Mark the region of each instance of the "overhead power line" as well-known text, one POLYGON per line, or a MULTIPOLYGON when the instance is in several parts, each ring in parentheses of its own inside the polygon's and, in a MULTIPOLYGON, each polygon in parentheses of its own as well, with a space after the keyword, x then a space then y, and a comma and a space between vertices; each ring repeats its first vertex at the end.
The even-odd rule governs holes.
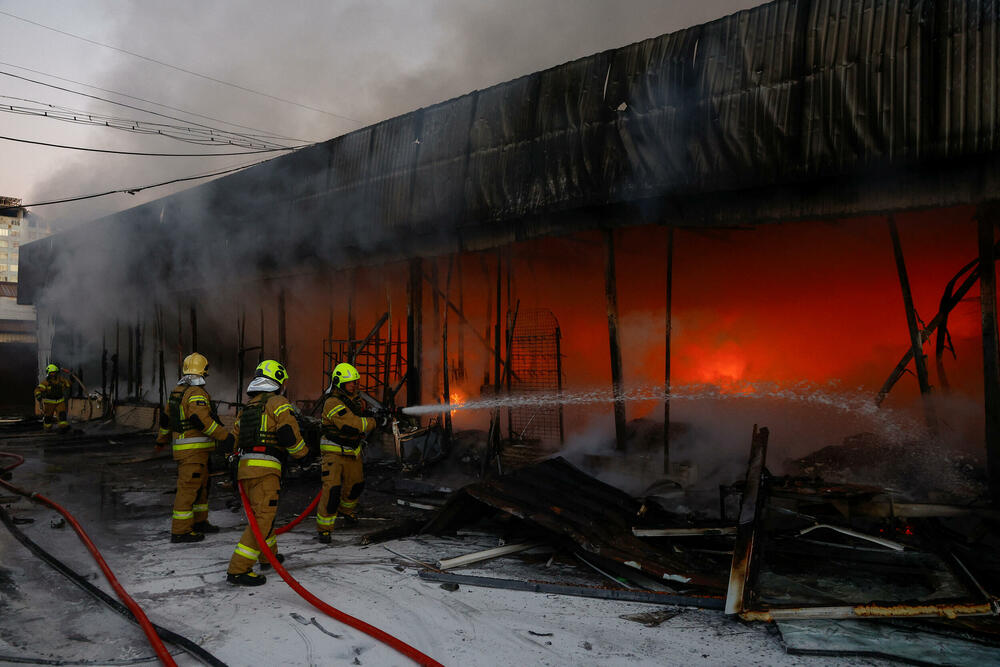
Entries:
MULTIPOLYGON (((137 97, 62 77, 26 67, 0 61, 0 65, 11 67, 31 72, 55 79, 83 86, 179 112, 232 126, 255 131, 261 133, 258 138, 272 138, 309 143, 305 140, 269 133, 265 130, 234 123, 137 97)), ((70 89, 7 72, 0 71, 2 75, 84 97, 135 110, 161 117, 182 122, 193 122, 187 120, 113 100, 70 89)), ((195 123, 203 127, 213 129, 209 126, 195 123)))
POLYGON ((199 127, 143 121, 118 117, 65 107, 44 102, 0 94, 0 98, 29 103, 36 106, 27 106, 16 104, 0 104, 0 112, 55 120, 63 122, 107 128, 140 134, 165 137, 192 144, 211 146, 232 145, 248 149, 269 148, 290 148, 272 141, 250 138, 240 134, 199 127))
POLYGON ((208 173, 185 177, 177 178, 162 182, 138 187, 113 190, 97 193, 20 205, 23 208, 34 208, 42 206, 86 200, 116 194, 129 194, 133 195, 141 191, 177 183, 212 177, 234 172, 268 162, 268 159, 208 173))
POLYGON ((5 136, 0 136, 1 140, 65 149, 100 153, 139 156, 172 157, 209 157, 243 155, 298 150, 294 148, 276 148, 231 152, 209 153, 169 153, 124 151, 83 147, 50 143, 5 136))
POLYGON ((157 59, 118 47, 100 42, 46 25, 0 10, 0 14, 45 29, 95 45, 122 53, 178 71, 197 77, 247 92, 320 113, 360 125, 366 124, 356 119, 298 102, 229 82, 191 70, 173 65, 157 59))

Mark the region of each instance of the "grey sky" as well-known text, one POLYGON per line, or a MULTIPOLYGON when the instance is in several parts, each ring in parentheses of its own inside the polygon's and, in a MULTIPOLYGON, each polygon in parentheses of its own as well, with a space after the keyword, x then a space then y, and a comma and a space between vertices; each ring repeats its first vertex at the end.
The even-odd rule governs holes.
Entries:
MULTIPOLYGON (((714 19, 762 3, 758 0, 425 0, 421 2, 382 0, 219 1, 0 0, 1 11, 249 88, 370 123, 583 56, 714 19)), ((171 114, 184 115, 9 66, 16 65, 287 136, 319 141, 356 129, 359 124, 215 83, 1 15, 0 70, 171 114)), ((141 185, 255 161, 265 156, 179 158, 102 155, 0 141, 0 195, 22 197, 26 203, 141 185)), ((197 146, 172 140, 0 112, 0 135, 57 143, 135 151, 202 152, 197 146)), ((0 76, 0 94, 140 120, 157 120, 138 112, 0 76)), ((158 188, 134 196, 116 195, 83 203, 44 207, 36 211, 47 218, 68 222, 83 221, 169 194, 172 188, 158 188)), ((193 121, 220 127, 231 127, 190 116, 193 121)))

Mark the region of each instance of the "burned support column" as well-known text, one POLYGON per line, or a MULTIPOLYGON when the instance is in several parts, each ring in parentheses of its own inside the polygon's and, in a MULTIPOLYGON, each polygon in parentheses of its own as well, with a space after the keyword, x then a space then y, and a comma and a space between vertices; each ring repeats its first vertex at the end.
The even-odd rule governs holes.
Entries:
MULTIPOLYGON (((179 379, 182 375, 182 361, 184 356, 183 351, 183 339, 182 316, 180 305, 178 306, 177 313, 177 339, 176 343, 177 361, 177 370, 176 374, 179 379)), ((116 337, 117 335, 117 323, 116 325, 116 337)))
POLYGON ((144 323, 141 319, 136 322, 136 340, 135 363, 135 393, 137 400, 142 400, 143 390, 143 368, 144 346, 144 323))
POLYGON ((195 304, 192 303, 190 307, 190 317, 191 339, 191 353, 198 351, 197 320, 197 313, 195 304))
POLYGON ((287 366, 288 362, 287 356, 286 335, 286 317, 285 292, 283 288, 279 291, 278 302, 278 333, 279 363, 287 366))
POLYGON ((120 373, 119 369, 120 351, 120 327, 119 322, 116 318, 115 329, 115 351, 112 357, 112 386, 110 390, 112 394, 112 399, 111 404, 112 408, 110 413, 113 414, 114 408, 117 404, 119 399, 119 377, 120 373))
POLYGON ((348 345, 347 349, 349 358, 353 361, 356 353, 356 314, 354 306, 357 280, 357 269, 353 269, 350 274, 349 285, 347 311, 347 323, 348 329, 347 333, 348 345))
POLYGON ((996 306, 996 284, 994 236, 994 226, 998 211, 995 204, 978 212, 978 239, 980 258, 980 280, 982 331, 987 469, 990 489, 994 504, 1000 504, 1000 362, 998 358, 998 330, 996 306))
POLYGON ((422 261, 419 257, 410 260, 409 268, 407 322, 407 369, 406 373, 407 393, 407 404, 412 406, 421 404, 421 365, 422 347, 421 343, 422 329, 422 284, 423 278, 422 261))
MULTIPOLYGON (((442 326, 442 352, 441 356, 442 362, 443 402, 448 405, 451 401, 450 394, 449 361, 448 356, 448 307, 444 308, 444 320, 442 326)), ((453 429, 451 411, 446 409, 444 413, 444 421, 446 446, 450 445, 453 429)), ((446 303, 450 298, 453 266, 456 260, 453 255, 449 260, 446 282, 445 297, 446 303)))
POLYGON ((127 369, 127 394, 126 398, 128 399, 134 396, 134 331, 131 325, 127 327, 128 346, 127 369))
POLYGON ((102 330, 102 345, 101 368, 101 394, 107 404, 108 388, 108 379, 107 375, 108 369, 108 355, 106 331, 102 330))
POLYGON ((767 447, 769 436, 769 428, 759 428, 754 424, 750 454, 741 502, 725 609, 726 614, 738 614, 751 608, 753 603, 753 590, 760 558, 759 530, 764 507, 766 503, 765 473, 767 447))
MULTIPOLYGON (((494 330, 495 342, 494 371, 494 396, 499 397, 502 386, 501 369, 501 356, 502 352, 501 341, 501 313, 503 261, 502 250, 497 250, 496 298, 496 317, 494 330)), ((492 430, 492 440, 489 444, 494 454, 499 457, 500 437, 500 417, 501 411, 498 406, 493 412, 491 420, 492 430)))
POLYGON ((668 227, 666 267, 665 324, 665 364, 664 387, 664 420, 663 443, 663 473, 668 476, 670 472, 670 402, 671 380, 671 345, 672 323, 672 267, 674 240, 674 228, 668 227))
POLYGON ((916 373, 924 404, 926 422, 932 433, 936 433, 937 427, 937 422, 934 409, 930 397, 930 389, 925 356, 922 349, 922 335, 918 326, 906 268, 894 215, 890 214, 887 221, 892 241, 895 259, 897 267, 913 354, 916 373))
POLYGON ((618 330, 618 314, 614 238, 614 231, 609 229, 606 233, 606 297, 611 366, 614 396, 615 427, 616 435, 616 446, 618 450, 624 450, 626 445, 626 413, 623 389, 622 355, 618 330))

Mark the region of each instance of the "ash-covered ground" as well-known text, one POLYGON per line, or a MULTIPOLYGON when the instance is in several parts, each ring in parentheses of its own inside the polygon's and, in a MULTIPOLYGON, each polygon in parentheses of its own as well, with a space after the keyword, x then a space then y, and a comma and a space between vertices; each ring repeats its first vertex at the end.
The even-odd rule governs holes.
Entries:
MULTIPOLYGON (((670 608, 653 627, 622 617, 665 610, 661 606, 461 586, 455 591, 417 577, 419 566, 385 549, 427 562, 497 546, 496 538, 481 534, 455 538, 418 536, 362 547, 361 535, 428 512, 397 505, 392 466, 372 463, 359 526, 337 532, 332 546, 317 543, 311 519, 278 539, 289 571, 309 590, 332 605, 405 640, 446 665, 538 664, 543 665, 888 665, 878 660, 786 656, 779 636, 770 626, 745 624, 711 611, 670 608)), ((265 586, 250 590, 225 583, 225 568, 245 522, 241 512, 232 511, 222 475, 215 477, 210 519, 223 529, 197 545, 170 544, 168 536, 175 466, 168 454, 155 455, 150 435, 117 437, 89 443, 48 439, 43 442, 0 437, 0 450, 22 454, 27 462, 13 472, 13 484, 48 496, 76 514, 120 580, 154 622, 189 638, 229 665, 406 665, 409 660, 373 639, 326 616, 308 604, 273 572, 265 586)), ((0 664, 153 664, 156 658, 140 630, 50 569, 0 527, 0 664)), ((82 544, 54 511, 0 490, 3 502, 28 536, 110 594, 111 589, 82 544)), ((463 574, 604 586, 600 576, 568 558, 527 553, 460 569, 463 574)), ((308 475, 287 479, 278 517, 281 524, 300 512, 318 490, 317 481, 308 475)), ((179 665, 199 664, 192 656, 170 646, 179 665)))

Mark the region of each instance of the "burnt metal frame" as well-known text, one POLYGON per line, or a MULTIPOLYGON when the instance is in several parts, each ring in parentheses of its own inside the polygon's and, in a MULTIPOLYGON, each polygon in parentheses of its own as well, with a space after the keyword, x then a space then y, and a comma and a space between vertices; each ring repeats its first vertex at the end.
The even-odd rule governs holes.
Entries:
POLYGON ((759 561, 759 526, 765 499, 765 469, 766 453, 769 431, 766 427, 759 429, 754 425, 750 456, 738 523, 736 543, 734 548, 733 557, 725 608, 726 614, 738 614, 749 609, 759 561))

